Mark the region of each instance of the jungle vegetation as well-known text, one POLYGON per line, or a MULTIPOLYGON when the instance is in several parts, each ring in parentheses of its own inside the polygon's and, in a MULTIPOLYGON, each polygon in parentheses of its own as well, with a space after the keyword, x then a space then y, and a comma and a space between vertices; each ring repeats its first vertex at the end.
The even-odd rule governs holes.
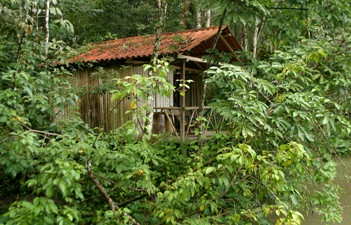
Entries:
MULTIPOLYGON (((337 161, 350 154, 350 112, 351 108, 350 93, 351 78, 350 51, 351 4, 349 0, 195 0, 85 0, 3 0, 0 6, 0 224, 202 224, 301 224, 303 220, 302 212, 313 211, 322 215, 324 224, 331 221, 340 222, 342 210, 339 201, 340 189, 334 182, 337 161), (89 42, 121 37, 154 33, 161 23, 164 32, 206 26, 210 18, 210 25, 218 25, 221 21, 230 27, 245 50, 237 53, 239 61, 211 66, 206 72, 207 96, 219 117, 224 118, 226 133, 188 143, 161 140, 161 136, 144 134, 139 140, 135 138, 133 126, 129 123, 108 133, 87 126, 77 114, 62 118, 59 112, 68 107, 74 107, 78 99, 78 94, 70 81, 75 73, 67 65, 67 59, 89 42), (160 24, 159 5, 163 16, 160 24)), ((165 89, 128 88, 131 84, 124 80, 116 80, 111 89, 115 93, 133 94, 135 90, 145 96, 155 93, 167 95, 172 88, 165 83, 165 89)), ((145 67, 154 71, 154 78, 145 80, 151 86, 156 82, 163 82, 169 63, 159 58, 156 62, 145 67)), ((222 61, 226 61, 226 56, 222 54, 222 61)))

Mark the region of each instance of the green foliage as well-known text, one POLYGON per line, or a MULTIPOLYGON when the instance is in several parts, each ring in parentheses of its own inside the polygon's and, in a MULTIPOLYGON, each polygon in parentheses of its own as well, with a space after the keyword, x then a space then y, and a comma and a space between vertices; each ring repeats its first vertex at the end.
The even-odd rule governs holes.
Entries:
MULTIPOLYGON (((325 74, 324 69, 320 70, 315 68, 320 61, 325 60, 326 54, 319 44, 310 41, 309 45, 286 52, 278 52, 270 58, 270 62, 259 62, 255 73, 235 65, 228 65, 212 68, 207 72, 210 76, 207 82, 221 90, 221 95, 217 95, 218 100, 213 104, 218 107, 218 111, 227 121, 234 135, 246 141, 253 141, 257 143, 268 142, 274 146, 292 139, 306 144, 311 151, 324 153, 337 154, 349 151, 347 147, 350 125, 347 118, 342 116, 348 106, 339 101, 337 86, 332 87, 332 82, 321 82, 317 79, 325 74), (316 144, 322 141, 323 145, 316 144)), ((341 75, 333 79, 346 79, 341 75)))
POLYGON ((154 1, 135 1, 113 0, 80 1, 64 1, 65 9, 67 17, 72 23, 75 28, 74 42, 79 44, 86 43, 119 37, 125 37, 134 36, 152 33, 154 26, 152 25, 155 21, 156 9, 154 1))
MULTIPOLYGON (((289 48, 285 51, 278 51, 266 61, 255 61, 253 66, 249 64, 248 68, 226 64, 219 67, 212 67, 207 72, 209 77, 206 82, 214 89, 221 90, 216 96, 216 100, 212 103, 218 113, 225 119, 224 123, 238 141, 248 144, 253 148, 260 149, 259 152, 265 153, 267 149, 278 148, 283 151, 277 152, 274 157, 282 167, 289 167, 289 174, 304 174, 303 166, 299 164, 300 159, 292 160, 293 157, 297 157, 300 153, 293 151, 289 153, 286 146, 280 144, 295 141, 302 144, 309 153, 315 168, 309 179, 325 184, 326 188, 322 191, 317 191, 316 195, 311 194, 311 201, 318 209, 319 213, 324 214, 324 221, 340 221, 341 217, 337 194, 338 188, 331 183, 336 174, 335 165, 330 156, 349 153, 349 137, 351 129, 348 117, 348 105, 344 101, 339 89, 343 89, 340 80, 347 84, 348 80, 341 71, 348 73, 348 69, 338 65, 344 62, 333 61, 334 65, 329 65, 328 55, 332 55, 335 50, 327 44, 303 39, 299 48, 289 48), (330 200, 330 207, 318 208, 321 196, 326 201, 330 200), (296 165, 296 171, 292 170, 290 165, 296 165), (324 80, 323 76, 330 76, 324 80)), ((286 178, 286 173, 272 165, 269 170, 265 171, 260 178, 268 179, 270 175, 275 181, 274 188, 277 192, 285 187, 279 182, 286 178)), ((296 199, 296 193, 302 192, 294 190, 291 199, 296 199)), ((300 201, 293 200, 294 206, 301 205, 300 201)), ((289 223, 284 218, 280 222, 289 223)), ((297 181, 294 185, 300 186, 297 181)))
POLYGON ((225 24, 229 25, 232 29, 236 37, 242 45, 245 51, 252 52, 254 46, 255 38, 257 38, 258 54, 262 57, 266 57, 278 50, 282 49, 286 46, 295 46, 299 44, 299 37, 331 41, 335 42, 336 46, 347 44, 344 41, 348 38, 350 23, 350 2, 341 0, 328 0, 324 1, 308 0, 300 0, 302 1, 290 0, 281 1, 273 0, 250 0, 234 1, 230 0, 212 1, 198 1, 202 8, 212 8, 214 19, 218 19, 226 9, 225 24))
MULTIPOLYGON (((272 11, 278 1, 221 1, 219 11, 231 4, 242 7, 230 7, 227 19, 250 27, 259 18, 265 17, 272 34, 266 33, 267 48, 280 49, 272 54, 267 53, 262 60, 243 61, 236 64, 220 64, 207 70, 207 84, 216 95, 212 96, 214 109, 224 120, 223 127, 228 132, 200 142, 181 143, 165 140, 156 135, 150 137, 149 125, 152 108, 144 106, 149 97, 158 94, 168 97, 175 88, 166 81, 171 63, 167 61, 158 61, 144 68, 151 76, 135 75, 116 79, 94 92, 105 93, 113 87, 113 99, 132 98, 131 112, 137 120, 144 122, 143 131, 137 140, 135 125, 131 122, 109 133, 96 133, 76 116, 62 116, 68 109, 73 108, 77 99, 75 91, 71 87, 71 72, 64 67, 65 63, 64 51, 70 49, 61 41, 50 39, 48 57, 44 57, 44 33, 39 29, 30 30, 30 26, 42 28, 43 21, 34 19, 35 11, 31 12, 32 1, 25 1, 21 12, 19 1, 6 1, 1 9, 0 60, 0 195, 6 208, 1 207, 0 224, 265 224, 301 224, 303 219, 302 212, 312 207, 314 211, 323 215, 324 221, 341 221, 341 210, 339 202, 339 187, 333 183, 336 172, 335 156, 350 153, 349 92, 351 82, 347 48, 350 42, 347 31, 342 29, 340 22, 348 17, 347 10, 330 7, 337 13, 323 20, 324 6, 330 6, 331 0, 321 4, 314 1, 283 1, 281 7, 308 6, 313 17, 311 31, 318 32, 318 22, 333 21, 323 31, 310 36, 316 39, 295 38, 304 34, 303 30, 287 26, 306 17, 302 12, 298 14, 272 11), (284 15, 294 19, 278 23, 284 15), (335 29, 335 36, 329 36, 335 29)), ((72 3, 72 9, 81 8, 80 13, 69 12, 69 18, 78 18, 81 12, 95 12, 80 19, 103 14, 89 4, 82 8, 81 2, 63 1, 52 8, 52 17, 64 21, 67 10, 66 5, 72 3)), ((111 5, 104 5, 109 1, 92 1, 101 8, 115 10, 113 3, 129 4, 131 8, 120 15, 148 18, 151 3, 144 7, 136 1, 110 1, 111 5)), ((70 39, 70 24, 51 21, 50 24, 54 37, 70 39)), ((139 31, 144 32, 151 26, 141 21, 139 31)), ((229 56, 216 53, 218 61, 230 60, 229 56)), ((98 71, 95 75, 109 78, 109 74, 98 71)), ((348 4, 335 0, 336 6, 344 7, 348 4)), ((208 124, 205 118, 198 118, 198 123, 208 124)), ((39 1, 38 9, 44 9, 44 1, 39 1)), ((207 3, 218 7, 217 1, 207 3)), ((171 1, 172 5, 179 5, 178 1, 171 1)), ((183 81, 182 85, 186 88, 188 81, 183 81)), ((172 12, 180 12, 173 7, 172 12)), ((82 22, 76 19, 73 24, 82 22)))

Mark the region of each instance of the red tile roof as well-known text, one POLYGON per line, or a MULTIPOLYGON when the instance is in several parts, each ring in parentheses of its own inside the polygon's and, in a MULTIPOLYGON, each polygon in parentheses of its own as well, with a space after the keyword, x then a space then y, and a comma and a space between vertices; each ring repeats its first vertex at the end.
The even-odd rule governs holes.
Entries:
MULTIPOLYGON (((155 35, 150 35, 148 36, 139 36, 119 39, 106 41, 99 43, 93 43, 91 49, 71 59, 70 62, 89 62, 105 60, 125 59, 143 57, 149 57, 152 55, 155 41, 155 35)), ((211 48, 213 41, 208 40, 215 36, 218 30, 218 27, 211 27, 207 28, 194 30, 187 30, 175 32, 163 33, 161 39, 161 43, 159 51, 160 54, 169 54, 189 52, 195 55, 204 54, 204 51, 211 48)), ((241 50, 240 46, 230 32, 227 26, 222 26, 221 33, 233 50, 241 50)), ((221 51, 229 51, 227 46, 219 41, 216 48, 221 51)))

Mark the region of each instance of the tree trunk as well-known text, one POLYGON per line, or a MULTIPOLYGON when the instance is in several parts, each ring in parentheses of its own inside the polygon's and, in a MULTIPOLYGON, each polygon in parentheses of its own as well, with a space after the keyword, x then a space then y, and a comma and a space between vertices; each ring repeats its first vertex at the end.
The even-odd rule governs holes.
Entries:
POLYGON ((190 0, 185 0, 182 8, 182 26, 186 29, 187 27, 187 23, 188 25, 187 21, 188 13, 189 15, 190 0))
POLYGON ((45 57, 47 57, 48 56, 49 44, 50 31, 49 30, 49 23, 50 7, 50 0, 46 0, 46 7, 45 24, 45 30, 46 34, 45 41, 45 57))
POLYGON ((197 29, 203 28, 202 27, 202 23, 201 18, 202 20, 201 15, 201 9, 199 8, 198 7, 196 17, 196 21, 197 27, 196 25, 197 29))
POLYGON ((206 12, 206 25, 204 26, 209 27, 211 26, 211 11, 209 8, 206 12))
POLYGON ((36 8, 36 23, 35 21, 36 25, 36 31, 40 30, 39 29, 39 16, 40 12, 39 7, 37 3, 34 3, 36 8))
POLYGON ((242 41, 241 39, 242 43, 242 46, 245 52, 246 50, 247 52, 248 46, 248 40, 247 31, 247 27, 245 26, 243 26, 242 31, 242 41))
POLYGON ((257 52, 258 34, 259 36, 259 21, 258 17, 256 17, 255 22, 255 26, 253 40, 253 58, 256 58, 257 52))
POLYGON ((166 10, 166 5, 164 0, 158 0, 158 21, 156 25, 156 38, 155 40, 153 54, 151 60, 152 60, 151 62, 154 66, 155 64, 157 59, 159 55, 159 50, 161 43, 161 38, 163 29, 164 15, 163 10, 163 6, 166 10))

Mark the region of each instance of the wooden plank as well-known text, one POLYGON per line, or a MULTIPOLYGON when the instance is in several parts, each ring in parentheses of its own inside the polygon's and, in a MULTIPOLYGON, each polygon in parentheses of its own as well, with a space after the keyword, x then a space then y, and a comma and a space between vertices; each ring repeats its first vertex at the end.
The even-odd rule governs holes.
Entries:
MULTIPOLYGON (((200 108, 199 106, 188 106, 184 108, 186 109, 184 110, 196 110, 200 108)), ((210 109, 214 107, 209 106, 204 106, 203 108, 206 109, 210 109)))
POLYGON ((186 59, 184 60, 191 61, 201 63, 207 63, 207 60, 205 60, 201 58, 191 56, 180 54, 179 55, 178 53, 177 58, 182 59, 186 59))
POLYGON ((180 107, 154 107, 154 109, 160 110, 164 109, 173 110, 180 110, 180 107))
POLYGON ((193 110, 192 109, 192 113, 188 123, 188 127, 186 133, 187 134, 188 134, 192 123, 192 121, 194 117, 195 113, 197 109, 193 110))
POLYGON ((164 111, 167 118, 170 124, 173 131, 172 133, 175 133, 178 139, 179 138, 180 138, 175 127, 174 127, 172 119, 170 117, 170 115, 169 115, 167 110, 164 111))

